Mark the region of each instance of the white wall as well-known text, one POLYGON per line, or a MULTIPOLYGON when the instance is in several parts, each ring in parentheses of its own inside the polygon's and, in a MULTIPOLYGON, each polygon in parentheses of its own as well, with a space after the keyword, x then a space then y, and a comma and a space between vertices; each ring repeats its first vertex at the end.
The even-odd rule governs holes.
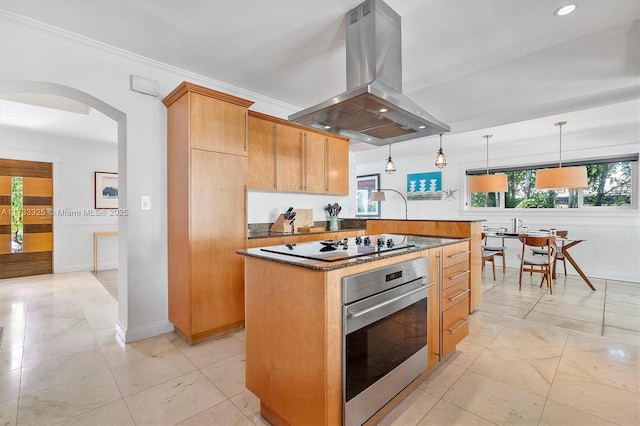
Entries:
MULTIPOLYGON (((455 200, 409 201, 409 219, 485 219, 488 226, 508 226, 511 217, 519 217, 530 230, 553 227, 569 230, 570 237, 587 240, 571 249, 574 259, 588 276, 640 282, 640 212, 636 209, 569 209, 519 210, 466 209, 465 170, 483 168, 486 164, 486 149, 484 144, 474 144, 484 133, 494 134, 493 139, 500 138, 499 129, 485 129, 480 131, 443 136, 443 147, 449 164, 442 170, 443 189, 456 189, 455 200)), ((407 174, 438 171, 433 164, 438 147, 437 136, 392 145, 392 154, 397 170, 393 175, 384 174, 385 160, 388 154, 387 147, 359 153, 356 157, 358 175, 380 173, 382 187, 392 188, 406 194, 407 174)), ((608 128, 605 136, 594 130, 593 134, 568 134, 563 140, 563 160, 600 158, 627 154, 638 154, 640 148, 637 114, 635 123, 630 127, 622 122, 620 129, 608 128)), ((491 143, 490 166, 513 166, 558 161, 558 136, 551 124, 551 130, 546 137, 528 137, 491 143)), ((382 207, 382 218, 404 218, 404 204, 396 194, 389 193, 382 207)), ((516 255, 521 246, 518 241, 507 241, 507 265, 515 267, 520 265, 516 255)), ((549 124, 559 121, 559 117, 548 117, 549 124)), ((640 176, 636 176, 635 186, 640 188, 640 176)), ((570 267, 570 273, 576 272, 570 267)))
MULTIPOLYGON (((117 231, 117 216, 93 216, 84 213, 86 209, 94 212, 94 171, 117 171, 117 145, 62 137, 53 135, 3 128, 0 131, 0 154, 3 158, 40 159, 46 162, 47 156, 54 164, 54 251, 54 273, 93 270, 93 232, 117 231), (73 216, 77 212, 80 216, 73 216)), ((99 238, 98 265, 100 270, 118 268, 117 238, 99 238)))

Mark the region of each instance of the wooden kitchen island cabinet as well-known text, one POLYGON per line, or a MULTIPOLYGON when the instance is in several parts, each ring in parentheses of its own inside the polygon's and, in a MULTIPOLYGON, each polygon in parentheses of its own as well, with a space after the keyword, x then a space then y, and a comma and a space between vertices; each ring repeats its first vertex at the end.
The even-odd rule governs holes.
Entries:
POLYGON ((169 319, 190 344, 229 330, 242 327, 244 323, 244 262, 235 254, 235 250, 246 246, 246 211, 247 109, 253 102, 184 82, 168 95, 163 101, 167 108, 168 118, 167 162, 168 174, 168 289, 169 319))
POLYGON ((388 257, 382 256, 364 261, 319 262, 266 252, 258 248, 238 252, 245 255, 246 345, 246 387, 260 399, 261 415, 273 425, 344 425, 343 376, 343 279, 416 259, 423 259, 430 269, 427 278, 426 346, 424 371, 369 419, 365 424, 374 424, 386 415, 421 383, 440 361, 440 343, 441 289, 439 281, 443 249, 462 240, 426 238, 431 245, 395 253, 388 257))

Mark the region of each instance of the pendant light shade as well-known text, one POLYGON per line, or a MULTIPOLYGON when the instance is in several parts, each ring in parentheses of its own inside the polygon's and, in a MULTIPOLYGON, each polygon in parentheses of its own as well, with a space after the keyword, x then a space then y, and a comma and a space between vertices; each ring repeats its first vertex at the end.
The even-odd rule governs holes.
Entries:
POLYGON ((389 154, 385 167, 385 172, 389 174, 391 174, 395 173, 396 169, 395 163, 393 161, 391 155, 391 145, 389 145, 389 154))
POLYGON ((474 193, 497 192, 506 192, 508 188, 507 183, 508 183, 506 175, 478 175, 469 177, 468 186, 469 192, 474 193))
POLYGON ((436 157, 435 164, 440 169, 444 168, 447 164, 446 158, 442 148, 442 133, 439 134, 440 138, 440 147, 436 157))
POLYGON ((480 175, 470 176, 468 180, 468 189, 470 193, 500 192, 506 192, 508 189, 508 181, 506 175, 489 175, 488 158, 488 143, 489 139, 493 135, 485 135, 482 137, 486 139, 487 149, 487 164, 486 175, 480 175))
POLYGON ((588 187, 587 171, 585 166, 562 167, 562 126, 568 123, 564 121, 553 123, 560 128, 560 151, 559 168, 543 169, 536 171, 536 189, 579 189, 588 187))

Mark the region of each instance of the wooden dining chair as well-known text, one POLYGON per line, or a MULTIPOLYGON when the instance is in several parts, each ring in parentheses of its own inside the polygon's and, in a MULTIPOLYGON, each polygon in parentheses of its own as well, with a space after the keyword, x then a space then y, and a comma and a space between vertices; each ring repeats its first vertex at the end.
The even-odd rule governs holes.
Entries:
POLYGON ((506 261, 505 250, 506 250, 504 242, 504 237, 495 236, 487 237, 485 236, 483 240, 483 247, 482 245, 483 253, 483 258, 485 252, 492 252, 496 256, 502 257, 502 262, 503 276, 506 272, 506 261), (499 243, 493 244, 489 244, 489 239, 499 239, 499 243))
MULTIPOLYGON (((560 244, 558 244, 556 239, 557 250, 553 266, 553 272, 557 271, 557 262, 561 261, 563 265, 564 275, 567 276, 566 262, 564 254, 562 248, 564 244, 564 240, 560 239, 560 244)), ((536 255, 547 255, 547 250, 543 248, 533 248, 532 253, 536 255)), ((556 236, 562 238, 566 238, 568 234, 568 230, 556 230, 556 236)), ((547 229, 542 229, 539 231, 548 232, 550 231, 547 229)))
POLYGON ((519 285, 520 291, 522 287, 522 276, 524 272, 537 273, 543 274, 540 286, 541 288, 546 279, 551 294, 553 294, 552 274, 557 248, 555 241, 556 236, 535 236, 519 235, 518 237, 522 244, 522 253, 517 255, 521 259, 519 285), (546 249, 546 255, 538 255, 528 254, 529 250, 534 248, 546 249))
MULTIPOLYGON (((487 251, 483 245, 482 247, 482 269, 484 272, 485 264, 487 261, 491 262, 492 266, 493 278, 494 282, 496 280, 495 265, 495 260, 496 252, 488 250, 487 251)), ((486 240, 486 234, 482 232, 482 240, 486 240)), ((504 257, 503 259, 503 265, 504 263, 504 257)))

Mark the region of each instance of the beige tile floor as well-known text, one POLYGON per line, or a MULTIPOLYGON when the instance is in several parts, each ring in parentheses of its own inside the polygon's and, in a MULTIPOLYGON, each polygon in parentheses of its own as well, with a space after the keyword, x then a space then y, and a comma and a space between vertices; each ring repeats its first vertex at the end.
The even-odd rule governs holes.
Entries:
MULTIPOLYGON (((186 425, 248 425, 264 423, 259 416, 259 401, 244 386, 244 335, 242 331, 189 347, 172 332, 126 345, 115 338, 114 325, 117 314, 117 302, 90 272, 84 272, 4 280, 0 281, 0 325, 6 329, 0 347, 0 425, 131 425, 135 424, 186 425)), ((593 279, 598 291, 592 293, 579 277, 558 278, 553 296, 537 286, 539 276, 527 277, 521 293, 517 288, 518 272, 509 268, 505 277, 498 271, 498 281, 487 280, 483 283, 484 303, 472 316, 470 334, 458 347, 458 351, 383 420, 382 424, 407 425, 473 425, 477 424, 538 425, 639 425, 640 392, 640 284, 593 279)))

